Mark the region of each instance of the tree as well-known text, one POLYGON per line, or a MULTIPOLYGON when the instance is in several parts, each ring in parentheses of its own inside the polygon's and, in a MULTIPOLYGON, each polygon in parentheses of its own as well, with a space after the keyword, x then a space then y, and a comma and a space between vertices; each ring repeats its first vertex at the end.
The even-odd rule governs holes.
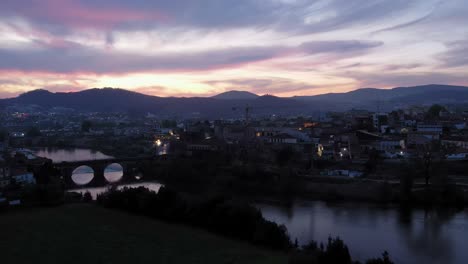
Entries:
POLYGON ((426 152, 423 157, 424 167, 424 169, 425 183, 427 187, 429 185, 429 181, 431 174, 430 176, 430 171, 432 163, 432 153, 430 152, 426 152))
POLYGON ((284 147, 277 153, 276 160, 278 165, 283 166, 287 165, 293 158, 295 154, 294 150, 291 147, 287 146, 285 147, 284 147))
POLYGON ((88 203, 92 202, 93 198, 92 200, 92 196, 90 192, 88 191, 86 191, 83 196, 83 202, 88 203))
POLYGON ((389 253, 386 251, 382 254, 382 258, 372 259, 369 260, 365 263, 368 264, 395 264, 390 260, 389 253))
POLYGON ((34 176, 38 184, 48 184, 56 179, 60 177, 60 172, 57 168, 53 166, 52 160, 48 160, 34 172, 34 176))
POLYGON ((380 157, 379 153, 375 148, 371 148, 369 151, 369 157, 368 161, 365 164, 366 171, 367 173, 371 173, 375 171, 377 167, 380 157))
POLYGON ((400 200, 407 201, 411 199, 413 185, 414 183, 414 175, 416 174, 416 170, 410 166, 405 166, 401 169, 403 170, 400 172, 400 183, 401 191, 400 200))
POLYGON ((60 171, 54 167, 52 161, 48 160, 41 166, 34 171, 34 176, 36 180, 37 184, 33 185, 33 193, 35 194, 29 197, 31 203, 38 203, 44 205, 52 205, 61 204, 64 200, 64 190, 62 182, 60 176, 60 171))
POLYGON ((86 120, 82 122, 81 127, 82 132, 89 132, 92 126, 92 125, 91 121, 87 120, 86 120))
POLYGON ((353 262, 352 261, 347 245, 339 238, 332 239, 330 236, 325 250, 319 257, 319 263, 330 264, 334 263, 333 264, 337 263, 344 264, 350 264, 353 262))
POLYGON ((446 108, 440 105, 436 104, 433 104, 429 109, 426 114, 427 114, 427 117, 431 118, 435 118, 439 116, 440 112, 445 111, 446 111, 446 108))
POLYGON ((31 127, 27 130, 26 135, 28 137, 34 137, 41 136, 41 134, 40 130, 36 127, 31 127))
POLYGON ((161 127, 164 128, 175 128, 177 126, 177 122, 174 120, 163 120, 161 123, 161 127))
POLYGON ((2 129, 0 129, 0 141, 6 140, 5 139, 6 135, 7 137, 8 132, 6 130, 2 129))

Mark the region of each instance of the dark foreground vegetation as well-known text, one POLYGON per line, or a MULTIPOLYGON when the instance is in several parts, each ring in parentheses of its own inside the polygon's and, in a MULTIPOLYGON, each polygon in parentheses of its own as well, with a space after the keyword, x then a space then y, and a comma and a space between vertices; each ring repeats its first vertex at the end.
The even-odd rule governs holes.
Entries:
POLYGON ((259 210, 247 204, 239 203, 225 197, 219 196, 208 199, 187 199, 177 192, 168 188, 162 187, 157 194, 143 187, 133 189, 129 188, 122 190, 111 190, 97 197, 97 202, 102 205, 109 208, 117 208, 130 212, 145 215, 174 223, 182 223, 202 228, 226 236, 250 242, 257 245, 261 245, 272 249, 286 251, 292 246, 285 227, 276 225, 276 223, 265 220, 259 210))
MULTIPOLYGON (((205 229, 218 234, 245 241, 279 251, 290 253, 289 263, 294 264, 306 263, 311 264, 342 264, 361 263, 352 260, 347 246, 338 238, 334 239, 330 238, 326 245, 313 242, 299 249, 297 242, 292 243, 285 227, 264 219, 259 210, 247 204, 237 202, 227 197, 219 196, 201 199, 190 198, 168 188, 162 187, 157 193, 141 187, 136 189, 127 188, 122 190, 112 189, 105 193, 98 196, 97 201, 100 205, 171 222, 184 224, 205 229)), ((382 258, 367 260, 366 264, 391 264, 388 254, 384 253, 382 258)))
POLYGON ((287 254, 262 249, 248 244, 214 235, 199 229, 165 222, 86 204, 69 204, 56 207, 50 207, 19 209, 0 214, 0 226, 4 227, 1 234, 0 244, 1 252, 0 263, 5 264, 53 264, 57 263, 76 264, 135 264, 158 263, 187 264, 197 263, 204 264, 242 263, 249 264, 280 264, 287 263, 287 254))

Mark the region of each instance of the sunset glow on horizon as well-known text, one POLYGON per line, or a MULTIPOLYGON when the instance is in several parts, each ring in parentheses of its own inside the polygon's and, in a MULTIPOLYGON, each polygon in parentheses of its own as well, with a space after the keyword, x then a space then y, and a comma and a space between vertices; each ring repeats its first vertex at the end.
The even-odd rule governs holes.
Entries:
POLYGON ((31 90, 44 89, 54 92, 66 92, 105 87, 121 88, 156 96, 210 96, 230 90, 242 90, 260 94, 271 94, 279 96, 312 95, 333 92, 343 92, 365 87, 386 88, 436 83, 468 86, 468 2, 461 0, 444 1, 438 0, 355 1, 333 0, 246 0, 230 1, 208 0, 135 1, 125 0, 29 0, 25 1, 1 1, 0 6, 0 98, 12 97, 31 90))

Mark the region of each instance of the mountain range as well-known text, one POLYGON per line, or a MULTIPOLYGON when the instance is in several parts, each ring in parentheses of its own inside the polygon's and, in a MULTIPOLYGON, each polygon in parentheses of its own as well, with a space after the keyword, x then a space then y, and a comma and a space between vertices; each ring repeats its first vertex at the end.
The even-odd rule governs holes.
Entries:
POLYGON ((260 96, 253 93, 242 91, 230 91, 211 97, 164 97, 152 96, 115 88, 91 89, 78 92, 62 93, 53 93, 46 90, 37 90, 25 93, 15 98, 1 99, 0 104, 4 106, 21 105, 36 105, 43 108, 61 107, 72 108, 79 111, 112 112, 119 112, 152 113, 163 116, 222 118, 242 117, 246 106, 250 106, 253 116, 261 116, 274 114, 281 115, 308 115, 322 111, 342 111, 352 109, 364 109, 374 111, 385 111, 412 105, 449 104, 463 104, 468 103, 468 87, 444 85, 423 85, 425 86, 403 87, 388 89, 366 88, 344 93, 333 93, 310 96, 278 97, 269 95, 260 96))

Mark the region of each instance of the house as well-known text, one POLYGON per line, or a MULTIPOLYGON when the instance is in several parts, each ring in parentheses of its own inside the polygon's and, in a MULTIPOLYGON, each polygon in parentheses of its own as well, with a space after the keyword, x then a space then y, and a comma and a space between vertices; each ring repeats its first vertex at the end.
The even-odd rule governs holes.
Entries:
POLYGON ((455 154, 452 154, 446 155, 447 160, 463 160, 467 158, 468 157, 468 153, 459 153, 455 154))
POLYGON ((418 124, 417 127, 417 132, 424 133, 428 132, 431 133, 435 133, 442 134, 443 130, 443 126, 439 124, 418 124))
POLYGON ((36 182, 33 173, 31 173, 27 172, 29 173, 24 173, 16 175, 13 175, 12 178, 13 179, 17 182, 15 183, 24 184, 35 184, 36 182))
POLYGON ((297 138, 286 133, 282 133, 271 137, 268 139, 269 143, 276 144, 296 144, 298 143, 298 139, 297 138))
POLYGON ((441 140, 442 147, 443 146, 447 148, 457 148, 468 149, 468 138, 458 137, 446 137, 441 140))
POLYGON ((22 185, 25 184, 35 184, 36 182, 33 173, 27 171, 25 168, 21 167, 22 168, 16 168, 11 171, 11 179, 15 181, 17 183, 22 185))
POLYGON ((408 133, 407 138, 407 145, 410 146, 420 146, 429 144, 440 139, 440 134, 436 132, 411 132, 413 133, 408 133))
POLYGON ((221 133, 216 133, 214 134, 218 134, 218 138, 225 140, 225 141, 230 143, 235 142, 239 142, 241 141, 250 139, 254 137, 254 131, 252 128, 244 126, 245 125, 227 125, 222 127, 221 133))
POLYGON ((388 138, 384 139, 376 141, 375 148, 380 151, 395 152, 399 152, 403 149, 405 148, 405 143, 403 139, 397 138, 388 138))
POLYGON ((372 115, 372 120, 374 128, 376 128, 380 130, 380 127, 384 125, 388 125, 388 114, 384 113, 376 113, 372 115))

